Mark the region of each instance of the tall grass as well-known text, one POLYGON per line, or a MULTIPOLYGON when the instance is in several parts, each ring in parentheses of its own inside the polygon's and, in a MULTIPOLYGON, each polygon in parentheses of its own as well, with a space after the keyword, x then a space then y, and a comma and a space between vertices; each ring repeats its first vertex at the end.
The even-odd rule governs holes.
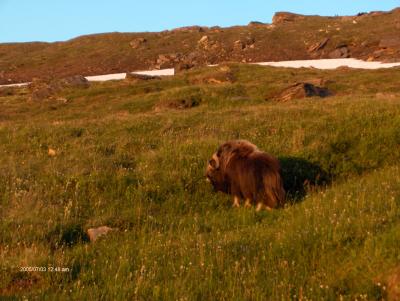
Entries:
MULTIPOLYGON (((356 86, 367 77, 376 81, 392 72, 394 82, 398 75, 393 71, 364 73, 351 72, 342 78, 333 72, 299 71, 234 65, 230 66, 239 82, 216 85, 201 84, 187 88, 184 79, 178 78, 155 83, 159 90, 146 93, 141 88, 152 84, 109 83, 94 85, 89 89, 62 92, 71 102, 51 109, 48 103, 27 103, 24 95, 0 97, 3 112, 13 113, 0 126, 0 248, 1 258, 0 295, 41 299, 152 300, 319 300, 354 299, 379 300, 386 297, 387 272, 399 264, 400 220, 400 182, 399 178, 400 106, 397 99, 376 99, 374 90, 324 99, 299 100, 288 103, 265 102, 262 97, 271 89, 285 85, 285 81, 317 76, 333 77, 337 88, 350 81, 356 86), (329 180, 318 186, 299 183, 304 193, 293 199, 285 209, 258 213, 251 209, 232 209, 230 197, 212 191, 204 179, 205 163, 220 142, 234 138, 246 139, 286 161, 286 183, 293 187, 296 178, 309 180, 310 168, 323 172, 329 180), (155 111, 155 105, 167 97, 177 98, 192 94, 201 99, 198 106, 183 110, 166 108, 155 111), (108 224, 116 230, 95 243, 87 243, 85 229, 108 224), (67 272, 20 272, 23 266, 68 268, 67 272), (48 156, 48 148, 56 150, 56 157, 48 156), (277 75, 274 83, 270 77, 277 75)), ((208 70, 199 70, 182 76, 191 77, 208 70)), ((393 84, 387 80, 381 91, 393 84)))

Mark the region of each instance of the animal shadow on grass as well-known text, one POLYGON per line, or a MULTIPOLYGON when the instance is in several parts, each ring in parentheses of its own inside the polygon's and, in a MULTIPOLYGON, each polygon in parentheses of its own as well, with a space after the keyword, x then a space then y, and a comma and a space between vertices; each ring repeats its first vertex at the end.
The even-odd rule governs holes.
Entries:
POLYGON ((330 183, 331 179, 328 173, 321 168, 318 164, 312 163, 302 158, 290 157, 281 157, 279 160, 281 164, 281 170, 285 188, 287 195, 287 203, 296 203, 302 201, 308 192, 316 189, 319 187, 323 187, 330 183))
POLYGON ((52 251, 54 251, 61 247, 71 247, 77 244, 81 243, 85 243, 89 242, 89 237, 83 229, 82 225, 78 223, 70 223, 63 225, 58 225, 47 234, 46 238, 50 245, 52 251))

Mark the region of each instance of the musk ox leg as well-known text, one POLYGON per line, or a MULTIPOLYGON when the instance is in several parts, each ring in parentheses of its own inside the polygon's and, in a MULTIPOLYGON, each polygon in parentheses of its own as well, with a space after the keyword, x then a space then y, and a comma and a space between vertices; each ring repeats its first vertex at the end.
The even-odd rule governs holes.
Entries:
POLYGON ((266 205, 261 202, 260 201, 257 205, 256 210, 258 212, 264 209, 268 211, 271 211, 272 209, 272 208, 266 205))
POLYGON ((281 207, 284 205, 285 201, 285 191, 283 187, 283 184, 282 179, 279 173, 267 173, 264 177, 264 188, 266 200, 265 205, 271 208, 281 207))
POLYGON ((236 208, 240 207, 240 198, 238 196, 234 196, 233 201, 233 207, 237 207, 236 208))
POLYGON ((251 203, 251 199, 247 198, 246 198, 244 206, 246 208, 250 208, 252 206, 251 203))

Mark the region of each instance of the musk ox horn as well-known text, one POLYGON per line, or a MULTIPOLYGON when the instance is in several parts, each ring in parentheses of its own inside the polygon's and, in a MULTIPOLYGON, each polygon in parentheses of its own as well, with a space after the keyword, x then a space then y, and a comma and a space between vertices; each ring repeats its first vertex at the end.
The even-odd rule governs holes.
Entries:
POLYGON ((216 153, 214 153, 210 161, 209 160, 209 165, 214 169, 219 169, 220 163, 219 164, 219 159, 216 153))

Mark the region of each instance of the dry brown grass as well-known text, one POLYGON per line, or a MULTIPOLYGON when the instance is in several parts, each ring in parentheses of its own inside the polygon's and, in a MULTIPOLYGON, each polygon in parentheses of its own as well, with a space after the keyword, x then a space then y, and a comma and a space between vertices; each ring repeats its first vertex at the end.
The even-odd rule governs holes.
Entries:
POLYGON ((243 62, 272 61, 317 58, 329 58, 331 52, 346 44, 350 57, 379 60, 400 60, 400 50, 397 46, 383 47, 379 41, 397 38, 400 10, 389 13, 377 15, 365 15, 360 17, 340 18, 310 16, 274 26, 237 26, 220 30, 215 29, 166 31, 159 33, 111 33, 83 36, 65 42, 45 43, 0 44, 0 70, 4 71, 0 78, 0 84, 29 81, 36 77, 63 77, 80 74, 85 75, 93 75, 152 69, 156 67, 159 56, 175 58, 164 63, 165 67, 171 67, 183 64, 193 65, 214 64, 228 61, 243 62), (237 49, 234 43, 241 39, 254 42, 251 48, 237 49), (208 48, 199 48, 198 42, 204 35, 214 44, 208 48), (312 46, 328 38, 329 40, 323 48, 313 52, 307 50, 312 46), (131 42, 138 39, 146 39, 145 46, 132 48, 131 42))

